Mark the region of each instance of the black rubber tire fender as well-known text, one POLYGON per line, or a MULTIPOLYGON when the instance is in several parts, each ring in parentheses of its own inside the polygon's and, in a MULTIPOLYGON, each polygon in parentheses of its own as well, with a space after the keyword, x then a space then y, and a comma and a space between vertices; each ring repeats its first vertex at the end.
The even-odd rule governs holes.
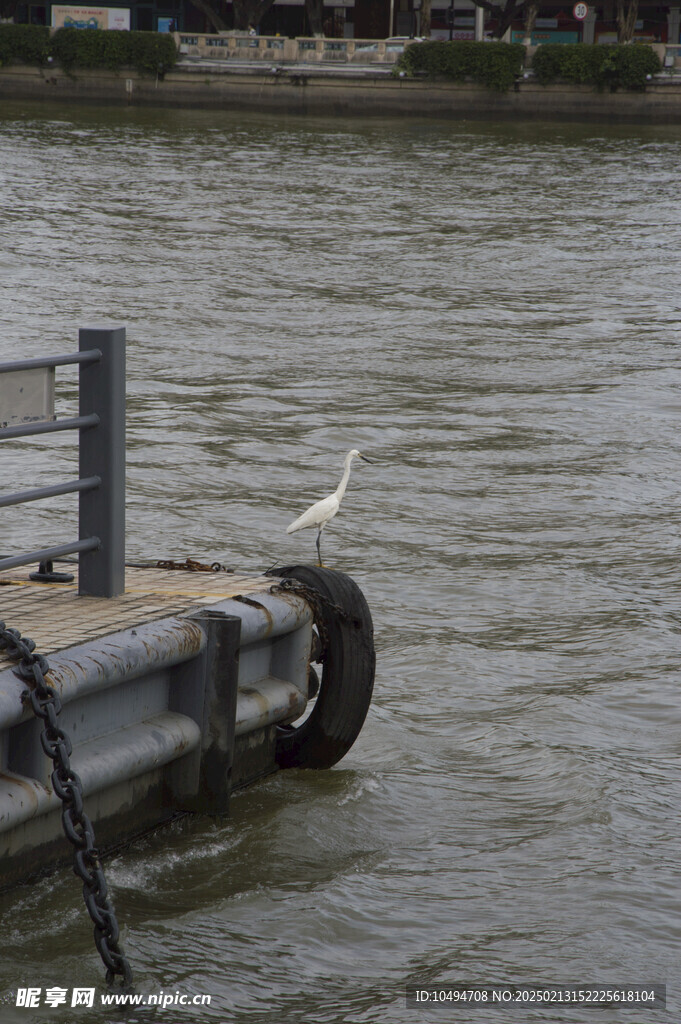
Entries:
POLYGON ((375 653, 371 613, 361 590, 352 578, 341 572, 308 565, 297 565, 269 570, 268 575, 294 579, 317 592, 321 598, 316 602, 323 619, 320 633, 326 637, 326 645, 320 657, 322 672, 317 700, 307 719, 298 727, 279 727, 277 731, 276 760, 280 768, 298 767, 320 769, 331 767, 345 755, 354 743, 363 725, 370 705, 375 675, 375 653))

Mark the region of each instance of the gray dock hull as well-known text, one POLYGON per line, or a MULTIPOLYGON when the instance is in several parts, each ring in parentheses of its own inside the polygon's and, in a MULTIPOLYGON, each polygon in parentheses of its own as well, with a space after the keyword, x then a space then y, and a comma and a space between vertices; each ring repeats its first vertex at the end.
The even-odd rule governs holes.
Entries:
MULTIPOLYGON (((49 656, 50 681, 64 702, 59 723, 74 744, 71 762, 82 781, 87 812, 94 824, 99 849, 170 819, 180 811, 226 814, 231 792, 276 769, 275 746, 277 726, 298 718, 306 706, 313 615, 308 603, 294 594, 262 592, 244 599, 227 599, 183 616, 166 617, 84 643, 49 656)), ((0 672, 0 887, 70 859, 72 853, 62 833, 61 804, 50 784, 51 765, 40 744, 42 725, 25 699, 27 684, 9 667, 0 672)))

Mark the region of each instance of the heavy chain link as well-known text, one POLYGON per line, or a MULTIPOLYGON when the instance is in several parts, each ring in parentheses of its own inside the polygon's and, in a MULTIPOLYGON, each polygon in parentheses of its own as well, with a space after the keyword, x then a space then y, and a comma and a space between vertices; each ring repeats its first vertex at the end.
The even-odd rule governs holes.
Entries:
POLYGON ((313 613, 313 622, 318 631, 321 643, 321 655, 317 660, 322 664, 328 645, 328 634, 326 628, 325 611, 332 611, 336 617, 358 629, 363 625, 360 620, 348 614, 346 610, 327 598, 314 588, 294 578, 286 577, 281 579, 278 583, 270 587, 270 593, 275 594, 285 592, 296 594, 302 598, 311 606, 313 613))
POLYGON ((20 662, 14 671, 31 687, 24 697, 30 700, 34 714, 45 723, 40 738, 45 755, 52 760, 54 767, 51 777, 53 790, 63 803, 62 822, 65 835, 74 848, 74 871, 83 882, 83 894, 87 910, 94 924, 94 942, 105 966, 107 983, 110 987, 119 975, 122 979, 121 988, 128 990, 132 983, 132 970, 119 945, 119 927, 108 891, 95 842, 93 826, 83 807, 82 782, 70 763, 72 745, 68 736, 59 726, 57 721, 62 705, 58 694, 45 678, 50 671, 47 659, 35 651, 36 643, 0 621, 0 650, 5 650, 9 657, 20 662))
POLYGON ((180 563, 173 560, 157 560, 155 567, 168 570, 180 570, 194 572, 207 572, 216 573, 221 572, 230 573, 234 571, 217 562, 209 564, 200 563, 196 560, 187 557, 184 562, 180 563))

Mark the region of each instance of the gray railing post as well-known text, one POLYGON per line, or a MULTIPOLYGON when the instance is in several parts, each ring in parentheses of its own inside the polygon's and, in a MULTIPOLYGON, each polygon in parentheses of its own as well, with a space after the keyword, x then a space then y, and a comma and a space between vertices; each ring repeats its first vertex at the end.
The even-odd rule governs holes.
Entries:
POLYGON ((81 493, 79 503, 79 538, 98 537, 101 544, 94 550, 79 555, 79 593, 110 598, 125 591, 125 329, 84 328, 79 331, 79 350, 99 349, 103 355, 97 362, 81 365, 79 378, 80 416, 97 414, 100 421, 97 426, 80 429, 80 477, 100 476, 101 483, 96 489, 81 493))

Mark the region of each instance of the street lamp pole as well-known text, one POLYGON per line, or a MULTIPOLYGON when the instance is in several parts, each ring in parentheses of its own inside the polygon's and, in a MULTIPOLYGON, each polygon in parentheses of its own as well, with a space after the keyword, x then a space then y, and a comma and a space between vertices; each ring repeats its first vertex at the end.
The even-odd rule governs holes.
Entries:
POLYGON ((453 36, 455 16, 455 0, 450 0, 450 6, 447 11, 447 23, 449 27, 449 41, 453 41, 453 36))

